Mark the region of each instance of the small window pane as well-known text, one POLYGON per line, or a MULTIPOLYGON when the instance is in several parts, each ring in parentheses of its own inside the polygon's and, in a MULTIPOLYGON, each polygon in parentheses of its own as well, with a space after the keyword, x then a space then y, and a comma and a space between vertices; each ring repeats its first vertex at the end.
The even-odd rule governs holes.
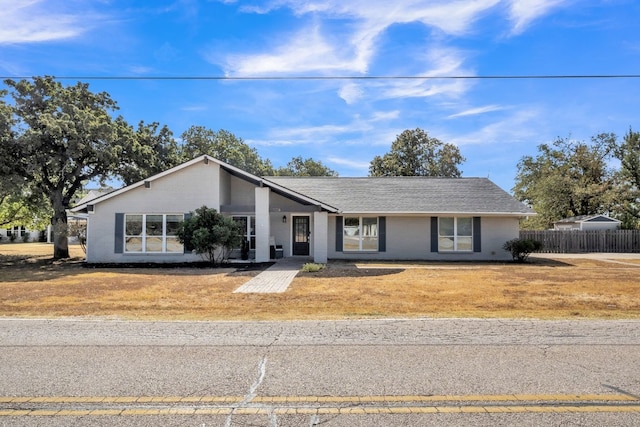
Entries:
POLYGON ((378 222, 377 218, 363 218, 362 233, 362 250, 367 251, 378 251, 378 222))
POLYGON ((162 252, 162 237, 152 237, 148 236, 146 240, 146 251, 149 252, 162 252))
POLYGON ((166 240, 166 252, 176 253, 180 253, 184 252, 184 248, 183 244, 181 244, 177 238, 173 237, 167 237, 166 240))
POLYGON ((343 236, 343 251, 356 251, 360 250, 360 231, 359 229, 360 225, 360 221, 359 217, 344 217, 343 236))
POLYGON ((359 235, 359 228, 360 224, 359 219, 360 218, 348 217, 344 219, 344 225, 343 230, 345 237, 351 237, 359 235))
POLYGON ((452 237, 440 237, 438 241, 438 250, 441 251, 453 251, 454 249, 454 238, 452 237))
POLYGON ((439 235, 442 236, 453 236, 454 234, 454 218, 450 218, 446 217, 448 218, 440 218, 439 221, 439 235))
POLYGON ((163 231, 162 223, 163 221, 163 215, 146 215, 146 236, 161 236, 163 231))
POLYGON ((181 223, 183 219, 183 215, 167 215, 166 218, 166 235, 169 236, 176 236, 181 223))
POLYGON ((458 218, 457 221, 457 235, 460 236, 472 236, 472 218, 458 218))
POLYGON ((473 249, 472 242, 472 238, 470 237, 458 237, 457 242, 457 250, 460 251, 472 251, 473 249))
POLYGON ((126 239, 125 250, 127 252, 141 252, 142 250, 142 238, 138 237, 127 237, 126 239))
POLYGON ((126 215, 126 229, 125 234, 129 236, 140 236, 142 233, 142 215, 126 215))

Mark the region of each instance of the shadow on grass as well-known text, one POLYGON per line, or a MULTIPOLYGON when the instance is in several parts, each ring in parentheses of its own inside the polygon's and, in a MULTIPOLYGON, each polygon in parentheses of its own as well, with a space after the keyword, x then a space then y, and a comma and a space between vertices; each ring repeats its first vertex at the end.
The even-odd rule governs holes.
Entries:
MULTIPOLYGON (((19 282, 44 281, 83 274, 90 270, 101 271, 125 270, 127 274, 149 274, 149 270, 158 270, 158 274, 171 274, 172 271, 178 274, 187 270, 193 274, 193 270, 200 270, 199 274, 215 274, 227 269, 226 274, 239 275, 255 275, 271 266, 272 262, 263 263, 219 264, 215 267, 206 262, 176 263, 87 263, 80 257, 61 260, 55 260, 50 257, 25 254, 0 254, 0 282, 19 282)), ((367 266, 367 261, 330 261, 325 268, 317 272, 298 272, 300 277, 334 278, 339 277, 369 277, 395 275, 406 270, 406 265, 410 264, 416 268, 481 268, 498 266, 511 267, 571 267, 575 264, 550 258, 534 257, 523 263, 507 262, 492 262, 418 261, 413 262, 397 261, 387 261, 375 262, 376 265, 367 266)))
POLYGON ((85 274, 91 271, 120 271, 129 274, 149 274, 149 270, 157 270, 159 275, 175 273, 179 274, 188 270, 192 275, 196 269, 197 274, 215 274, 223 272, 234 275, 254 275, 274 264, 270 262, 266 263, 219 264, 214 267, 208 262, 178 263, 86 263, 84 258, 73 258, 58 260, 49 257, 24 254, 14 255, 0 254, 0 283, 7 282, 38 282, 85 274))
POLYGON ((326 267, 317 272, 299 272, 297 276, 302 277, 335 278, 340 277, 371 277, 392 275, 401 273, 409 268, 418 270, 423 269, 442 269, 446 270, 465 269, 476 269, 480 270, 486 268, 503 267, 506 269, 513 267, 528 267, 532 268, 543 267, 575 267, 574 264, 553 259, 543 258, 530 258, 525 263, 509 262, 497 262, 489 261, 483 262, 453 261, 351 261, 336 260, 330 261, 326 267))
POLYGON ((400 267, 396 268, 391 267, 387 268, 362 268, 357 266, 356 263, 349 263, 341 262, 335 263, 330 261, 326 267, 316 272, 308 272, 300 271, 297 277, 337 278, 335 277, 370 277, 391 275, 403 272, 405 269, 400 267))

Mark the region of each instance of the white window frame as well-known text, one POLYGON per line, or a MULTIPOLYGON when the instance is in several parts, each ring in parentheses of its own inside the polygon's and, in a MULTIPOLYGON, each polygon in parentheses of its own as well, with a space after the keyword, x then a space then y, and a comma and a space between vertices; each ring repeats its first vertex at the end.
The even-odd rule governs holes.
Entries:
POLYGON ((343 252, 379 252, 380 242, 380 221, 378 216, 343 216, 343 252), (364 219, 375 219, 375 239, 376 245, 375 249, 369 248, 363 248, 363 244, 365 236, 363 231, 364 229, 364 219), (357 218, 359 223, 358 228, 356 232, 358 237, 358 249, 351 249, 346 247, 346 238, 353 236, 348 236, 346 222, 350 218, 357 218))
POLYGON ((235 220, 242 218, 246 220, 246 228, 243 232, 243 239, 249 242, 249 250, 255 250, 256 230, 256 219, 255 215, 232 215, 231 218, 238 223, 241 223, 235 220))
POLYGON ((180 213, 126 213, 123 218, 124 224, 123 229, 124 237, 123 242, 124 246, 123 251, 126 254, 177 254, 184 253, 184 245, 180 244, 182 249, 174 251, 167 251, 167 238, 174 238, 173 235, 167 237, 167 216, 179 216, 180 218, 179 222, 184 221, 184 214, 180 213), (147 236, 146 230, 147 216, 162 216, 162 233, 159 235, 147 236), (127 234, 127 216, 142 216, 142 229, 140 235, 131 235, 127 234), (161 251, 147 251, 147 237, 161 237, 161 251), (127 250, 127 238, 141 238, 141 250, 137 251, 127 250))
POLYGON ((474 230, 473 217, 464 216, 460 217, 453 216, 451 217, 438 217, 438 252, 462 252, 469 253, 474 251, 474 230), (458 228, 458 221, 461 219, 470 220, 471 231, 471 235, 459 235, 458 228), (441 234, 441 224, 443 219, 453 219, 453 223, 454 227, 452 235, 448 234, 441 234), (453 246, 450 248, 443 247, 444 239, 449 239, 453 238, 453 246), (467 243, 468 247, 464 249, 459 249, 461 238, 464 238, 467 243))

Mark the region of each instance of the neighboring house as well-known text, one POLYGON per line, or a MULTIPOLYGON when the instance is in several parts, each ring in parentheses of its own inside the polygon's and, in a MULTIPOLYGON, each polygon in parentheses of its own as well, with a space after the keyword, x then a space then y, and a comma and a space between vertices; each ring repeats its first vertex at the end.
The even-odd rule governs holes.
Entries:
POLYGON ((29 229, 24 226, 14 226, 4 229, 0 229, 0 235, 1 241, 6 242, 11 241, 11 237, 13 236, 15 242, 35 242, 39 241, 41 232, 40 230, 35 230, 29 229))
POLYGON ((584 216, 579 216, 567 218, 554 222, 554 230, 578 230, 582 231, 593 230, 615 230, 620 228, 621 221, 609 217, 605 215, 582 215, 584 216))
POLYGON ((268 261, 273 255, 272 244, 282 246, 283 257, 308 256, 321 263, 330 259, 417 260, 507 260, 512 256, 501 248, 505 242, 519 236, 519 218, 536 214, 486 178, 378 177, 372 178, 310 177, 259 177, 205 155, 144 180, 84 203, 71 210, 75 213, 88 213, 87 262, 185 262, 201 260, 200 256, 186 251, 175 234, 179 224, 189 212, 205 205, 233 218, 246 227, 245 238, 249 241, 255 262, 268 261))

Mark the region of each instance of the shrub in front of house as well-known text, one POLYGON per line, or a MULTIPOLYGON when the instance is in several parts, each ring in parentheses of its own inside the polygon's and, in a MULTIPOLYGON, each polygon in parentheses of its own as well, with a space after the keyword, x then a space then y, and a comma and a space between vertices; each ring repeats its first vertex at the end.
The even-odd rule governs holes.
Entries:
POLYGON ((324 264, 310 263, 306 263, 302 266, 301 270, 305 272, 317 272, 324 268, 324 264))
POLYGON ((512 259, 516 262, 525 262, 531 253, 537 251, 541 250, 543 248, 543 244, 539 241, 532 239, 523 239, 517 238, 507 241, 503 246, 503 248, 511 253, 512 259))

